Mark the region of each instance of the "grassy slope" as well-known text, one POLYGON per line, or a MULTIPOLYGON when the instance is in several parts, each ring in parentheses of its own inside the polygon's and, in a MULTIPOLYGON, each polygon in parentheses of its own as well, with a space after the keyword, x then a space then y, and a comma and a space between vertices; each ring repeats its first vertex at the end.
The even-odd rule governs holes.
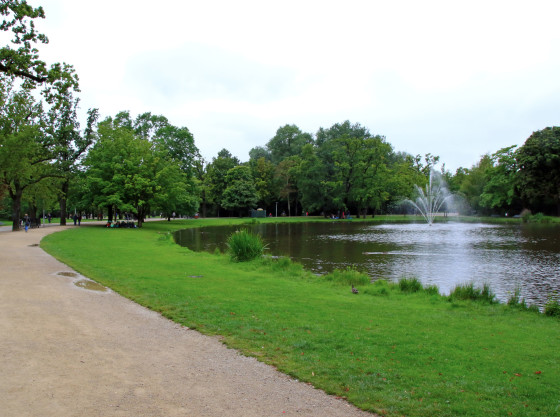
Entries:
POLYGON ((558 350, 560 339, 560 322, 556 319, 499 306, 487 306, 474 303, 450 303, 441 297, 424 294, 404 294, 385 284, 361 286, 359 295, 352 294, 347 286, 337 286, 305 272, 289 262, 268 260, 241 264, 231 263, 228 257, 192 252, 173 244, 166 230, 194 225, 236 222, 222 219, 214 221, 148 223, 143 230, 114 230, 87 227, 50 235, 41 244, 47 251, 84 274, 180 323, 208 334, 220 334, 227 345, 258 358, 299 379, 308 381, 330 393, 345 397, 360 407, 387 415, 430 416, 455 416, 506 415, 533 416, 558 415, 560 410, 560 364, 558 350))

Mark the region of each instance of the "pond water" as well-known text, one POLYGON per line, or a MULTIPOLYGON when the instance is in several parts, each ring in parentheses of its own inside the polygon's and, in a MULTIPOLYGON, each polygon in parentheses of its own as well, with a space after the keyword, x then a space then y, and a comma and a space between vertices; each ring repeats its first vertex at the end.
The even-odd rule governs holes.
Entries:
MULTIPOLYGON (((439 223, 429 226, 423 223, 373 224, 358 222, 335 221, 327 223, 298 223, 262 224, 243 226, 261 235, 268 246, 266 253, 277 256, 288 256, 314 272, 321 274, 351 266, 368 273, 375 280, 381 278, 397 282, 402 277, 416 277, 424 284, 436 284, 442 294, 448 294, 456 285, 472 282, 478 287, 487 282, 500 301, 505 302, 517 287, 521 288, 521 295, 528 303, 543 306, 551 292, 560 290, 560 226, 542 225, 500 225, 461 223, 455 222, 439 223)), ((216 247, 225 252, 227 237, 240 226, 232 227, 208 227, 178 231, 175 235, 176 242, 195 251, 214 251, 216 247)))

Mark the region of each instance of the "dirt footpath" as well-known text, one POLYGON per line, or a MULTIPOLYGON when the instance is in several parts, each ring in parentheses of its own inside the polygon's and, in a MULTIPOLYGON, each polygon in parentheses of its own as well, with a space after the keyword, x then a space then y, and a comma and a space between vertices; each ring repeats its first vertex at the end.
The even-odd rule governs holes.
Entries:
POLYGON ((85 279, 37 247, 43 235, 57 231, 61 227, 45 227, 24 232, 0 232, 0 415, 5 417, 40 416, 167 416, 371 416, 342 401, 277 372, 271 367, 226 348, 215 338, 205 336, 176 324, 110 291, 83 288, 75 284, 85 279))

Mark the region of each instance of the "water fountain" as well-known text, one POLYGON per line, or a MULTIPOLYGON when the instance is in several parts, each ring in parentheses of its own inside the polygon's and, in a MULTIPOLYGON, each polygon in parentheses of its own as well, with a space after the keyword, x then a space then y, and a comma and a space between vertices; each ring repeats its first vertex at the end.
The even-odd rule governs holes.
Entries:
POLYGON ((405 200, 405 202, 411 205, 420 212, 428 224, 431 226, 435 215, 442 209, 444 205, 453 195, 448 190, 441 174, 431 170, 430 174, 429 181, 424 190, 419 186, 415 184, 416 197, 414 201, 409 199, 405 200))

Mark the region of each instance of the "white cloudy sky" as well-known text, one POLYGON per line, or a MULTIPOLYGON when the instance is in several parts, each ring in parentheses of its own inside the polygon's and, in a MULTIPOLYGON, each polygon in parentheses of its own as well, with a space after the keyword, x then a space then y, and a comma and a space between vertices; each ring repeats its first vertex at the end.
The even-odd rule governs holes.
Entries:
POLYGON ((204 158, 211 159, 224 147, 245 162, 249 149, 265 145, 281 125, 295 124, 310 134, 346 120, 367 126, 373 134, 384 135, 397 151, 438 154, 449 169, 472 166, 482 155, 513 144, 521 145, 533 131, 560 124, 560 2, 555 1, 329 1, 159 0, 98 0, 94 1, 58 0, 29 0, 32 5, 43 5, 47 17, 39 26, 51 41, 40 54, 48 62, 63 61, 74 65, 80 77, 82 108, 99 107, 102 118, 129 109, 133 116, 147 111, 165 116, 175 125, 189 127, 204 158))

